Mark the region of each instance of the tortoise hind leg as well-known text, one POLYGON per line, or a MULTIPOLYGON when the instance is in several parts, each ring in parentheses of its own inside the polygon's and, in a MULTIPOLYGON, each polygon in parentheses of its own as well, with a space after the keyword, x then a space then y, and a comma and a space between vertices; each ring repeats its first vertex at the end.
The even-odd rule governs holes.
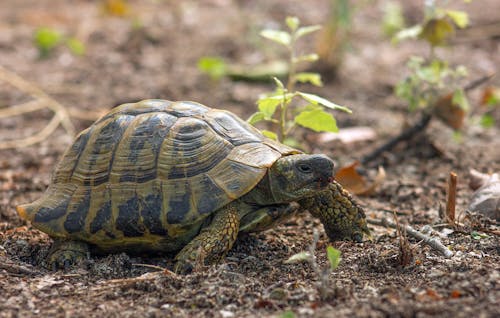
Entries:
POLYGON ((175 266, 175 272, 182 273, 190 272, 196 263, 201 261, 206 265, 219 262, 232 247, 238 235, 239 223, 239 217, 237 209, 233 204, 229 204, 216 212, 212 221, 207 227, 203 228, 199 235, 197 236, 179 252, 175 258, 177 262, 175 266))
POLYGON ((86 242, 78 241, 55 240, 49 252, 48 260, 49 264, 53 270, 62 269, 67 269, 76 264, 88 258, 89 254, 89 246, 86 242))

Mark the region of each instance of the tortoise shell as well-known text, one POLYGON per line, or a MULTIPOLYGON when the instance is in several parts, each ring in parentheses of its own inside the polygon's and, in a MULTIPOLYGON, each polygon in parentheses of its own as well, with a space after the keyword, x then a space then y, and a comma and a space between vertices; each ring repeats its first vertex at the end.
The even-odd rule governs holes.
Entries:
POLYGON ((263 177, 271 165, 282 156, 300 152, 265 137, 256 129, 228 111, 213 109, 194 102, 174 102, 163 100, 145 100, 137 103, 125 104, 115 108, 77 136, 74 142, 64 154, 53 175, 51 184, 42 198, 32 203, 18 207, 19 214, 24 218, 33 222, 34 226, 54 237, 84 240, 99 245, 104 245, 108 242, 146 237, 151 241, 168 236, 172 238, 182 236, 192 224, 199 224, 213 212, 250 191, 263 177))

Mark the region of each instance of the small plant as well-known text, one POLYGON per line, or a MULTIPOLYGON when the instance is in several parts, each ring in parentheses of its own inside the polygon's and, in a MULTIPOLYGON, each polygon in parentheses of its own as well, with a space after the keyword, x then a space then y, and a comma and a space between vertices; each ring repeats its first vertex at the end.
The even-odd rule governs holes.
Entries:
POLYGON ((492 114, 495 109, 500 109, 500 88, 496 87, 487 87, 483 92, 480 104, 483 110, 487 110, 481 115, 480 114, 478 121, 481 126, 485 128, 490 128, 495 126, 495 119, 492 114))
POLYGON ((204 56, 199 59, 197 65, 198 69, 209 76, 213 80, 218 80, 223 77, 227 75, 227 66, 223 59, 219 57, 209 56, 204 56))
POLYGON ((396 95, 408 102, 410 111, 421 109, 428 113, 436 115, 452 128, 457 129, 461 127, 465 114, 469 109, 469 104, 464 89, 460 84, 461 80, 467 77, 467 71, 464 66, 450 67, 446 60, 438 58, 436 54, 436 48, 447 44, 449 40, 455 33, 455 28, 465 28, 468 24, 468 16, 466 12, 446 9, 438 6, 436 1, 426 1, 426 8, 423 21, 416 25, 398 32, 394 37, 395 42, 410 38, 418 38, 427 42, 429 49, 429 54, 426 58, 415 56, 410 59, 407 65, 410 71, 410 75, 396 86, 396 95))
POLYGON ((467 69, 463 66, 451 67, 446 60, 437 57, 436 48, 445 45, 454 34, 456 28, 462 28, 468 26, 468 14, 463 11, 450 10, 437 6, 435 0, 425 1, 426 8, 424 18, 421 23, 398 32, 392 40, 396 43, 405 39, 421 39, 428 43, 429 53, 427 57, 414 56, 408 60, 409 75, 395 86, 395 94, 408 103, 410 112, 418 110, 421 115, 419 120, 396 136, 392 138, 361 159, 361 163, 366 165, 386 151, 390 151, 400 142, 410 140, 414 135, 423 131, 434 117, 438 118, 451 128, 455 129, 455 136, 458 140, 460 136, 459 131, 463 124, 466 114, 469 109, 469 103, 466 95, 467 91, 487 81, 491 76, 484 77, 465 86, 460 85, 461 80, 467 77, 467 69))
POLYGON ((341 259, 341 252, 330 245, 326 248, 326 253, 330 266, 325 268, 321 269, 317 262, 314 252, 316 248, 319 237, 318 231, 314 230, 313 235, 313 241, 310 246, 308 251, 303 251, 293 255, 289 259, 284 262, 288 264, 302 262, 308 262, 317 276, 319 280, 317 287, 321 300, 327 300, 332 294, 332 289, 329 284, 329 277, 332 271, 336 269, 340 263, 341 259))
POLYGON ((248 121, 253 124, 263 121, 271 123, 277 127, 276 131, 263 130, 264 134, 270 138, 284 142, 288 144, 296 145, 293 139, 289 138, 291 131, 298 125, 317 132, 324 131, 337 132, 338 128, 334 117, 324 109, 326 108, 351 112, 348 108, 338 105, 320 96, 295 90, 296 83, 309 83, 316 86, 322 86, 321 76, 317 73, 301 72, 296 71, 300 63, 311 62, 318 60, 318 54, 304 54, 298 55, 296 51, 296 43, 299 39, 320 29, 317 25, 300 27, 300 20, 295 17, 286 17, 286 23, 289 31, 273 30, 263 30, 260 35, 285 47, 288 52, 288 77, 285 85, 278 78, 274 78, 276 88, 273 92, 262 95, 257 102, 259 110, 251 116, 248 121), (292 102, 298 98, 306 102, 304 105, 298 105, 292 102))
POLYGON ((85 47, 83 43, 77 39, 73 37, 67 37, 63 36, 60 32, 51 28, 45 27, 41 27, 35 31, 34 36, 34 42, 39 51, 39 55, 41 58, 45 58, 49 56, 54 49, 61 45, 65 46, 75 55, 83 55, 85 52, 85 47))
POLYGON ((290 310, 288 310, 286 311, 281 314, 280 314, 279 318, 295 318, 296 316, 294 312, 290 310))

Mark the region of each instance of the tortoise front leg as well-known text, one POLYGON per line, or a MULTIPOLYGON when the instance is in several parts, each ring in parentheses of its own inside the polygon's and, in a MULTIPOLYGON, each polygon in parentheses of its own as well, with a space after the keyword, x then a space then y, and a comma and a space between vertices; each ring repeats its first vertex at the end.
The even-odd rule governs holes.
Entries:
POLYGON ((175 258, 177 262, 175 266, 175 272, 182 273, 188 272, 192 270, 194 265, 197 261, 201 261, 206 265, 216 263, 221 260, 232 247, 238 235, 239 223, 239 217, 237 209, 233 204, 229 204, 216 212, 212 221, 207 227, 203 228, 199 235, 197 236, 179 252, 175 258))
POLYGON ((357 242, 361 242, 364 234, 370 235, 367 225, 364 210, 340 184, 333 180, 326 190, 319 193, 315 196, 303 199, 298 202, 303 208, 308 210, 312 215, 319 218, 323 224, 327 235, 332 241, 341 240, 352 240, 357 242))

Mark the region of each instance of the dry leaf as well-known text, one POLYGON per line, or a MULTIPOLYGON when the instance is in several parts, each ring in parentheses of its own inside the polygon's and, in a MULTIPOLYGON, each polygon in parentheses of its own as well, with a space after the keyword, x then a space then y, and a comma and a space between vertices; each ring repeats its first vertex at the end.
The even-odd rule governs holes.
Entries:
POLYGON ((464 109, 457 105, 452 102, 453 98, 453 94, 450 94, 440 98, 436 103, 434 109, 434 114, 446 124, 454 129, 459 129, 462 127, 466 113, 464 109))
POLYGON ((458 290, 452 290, 450 294, 450 298, 457 299, 455 298, 460 298, 462 296, 462 292, 458 290))
POLYGON ((493 100, 500 98, 500 88, 497 88, 490 86, 488 87, 487 87, 483 90, 482 95, 480 101, 480 105, 483 106, 490 104, 492 101, 493 100))
POLYGON ((104 0, 102 7, 104 12, 109 15, 122 17, 128 15, 130 11, 130 9, 129 5, 126 0, 104 0))
POLYGON ((336 172, 335 178, 345 189, 354 194, 359 195, 369 195, 373 194, 379 185, 385 180, 386 176, 384 168, 379 166, 377 175, 374 180, 370 185, 365 178, 356 171, 356 168, 359 164, 358 160, 350 165, 341 168, 336 172))

